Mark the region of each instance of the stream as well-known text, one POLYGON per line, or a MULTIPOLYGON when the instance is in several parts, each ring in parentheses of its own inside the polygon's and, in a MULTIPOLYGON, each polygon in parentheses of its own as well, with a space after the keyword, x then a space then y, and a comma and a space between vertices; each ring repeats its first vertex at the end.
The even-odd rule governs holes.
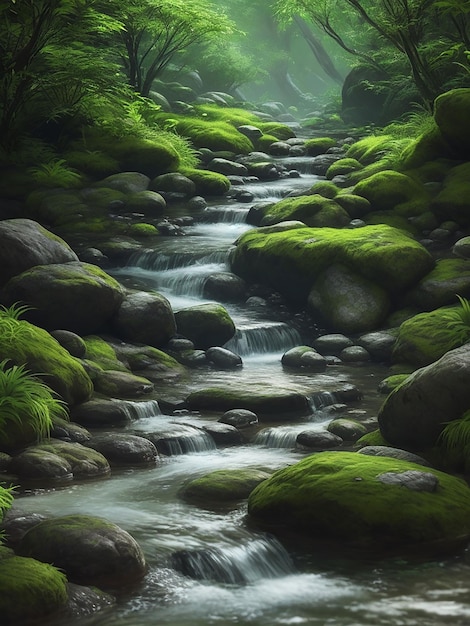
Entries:
MULTIPOLYGON (((217 448, 209 435, 203 436, 190 425, 200 426, 219 417, 182 411, 166 416, 155 400, 135 402, 134 419, 126 428, 131 433, 142 434, 166 428, 175 434, 175 447, 154 468, 114 470, 109 479, 56 488, 25 491, 16 501, 16 509, 56 516, 79 513, 105 517, 131 533, 140 544, 146 556, 149 571, 143 582, 107 610, 77 621, 47 621, 52 626, 148 626, 159 625, 178 626, 237 625, 266 626, 302 624, 320 626, 433 626, 470 624, 469 561, 465 553, 446 559, 393 558, 378 560, 367 554, 350 558, 339 549, 312 551, 301 545, 287 546, 249 526, 246 517, 246 503, 209 510, 185 502, 177 495, 184 482, 217 469, 253 467, 274 470, 296 462, 306 454, 294 449, 297 434, 306 428, 324 430, 333 416, 329 409, 337 400, 329 391, 341 384, 358 386, 364 398, 349 405, 342 416, 361 414, 361 419, 375 416, 383 398, 377 391, 377 385, 387 374, 387 369, 380 364, 332 365, 322 374, 286 371, 280 364, 282 353, 309 340, 289 318, 262 306, 224 304, 237 325, 236 337, 226 346, 241 355, 244 367, 236 370, 192 369, 188 379, 156 392, 181 400, 192 390, 221 383, 225 386, 259 383, 300 390, 311 398, 311 414, 292 422, 263 422, 243 445, 217 448), (177 555, 188 555, 186 569, 182 567, 177 555)), ((202 295, 205 279, 215 272, 226 271, 231 246, 238 236, 252 227, 245 222, 249 207, 257 201, 276 201, 300 186, 310 186, 319 178, 308 172, 308 159, 297 162, 301 177, 245 185, 243 189, 254 193, 255 201, 249 205, 228 199, 201 210, 191 226, 184 227, 185 236, 158 238, 154 247, 134 256, 126 267, 113 269, 109 272, 127 286, 157 290, 169 299, 175 311, 205 301, 202 295)))

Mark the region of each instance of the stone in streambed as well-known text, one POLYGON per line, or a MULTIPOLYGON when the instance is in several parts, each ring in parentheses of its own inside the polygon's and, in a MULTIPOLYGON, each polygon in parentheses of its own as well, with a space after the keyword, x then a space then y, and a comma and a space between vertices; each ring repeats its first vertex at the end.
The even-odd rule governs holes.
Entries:
POLYGON ((196 349, 205 350, 213 346, 222 346, 234 336, 235 332, 235 326, 233 321, 227 311, 222 305, 214 303, 198 305, 179 310, 175 315, 177 330, 180 334, 192 341, 196 349))
POLYGON ((185 485, 180 492, 180 495, 184 500, 205 506, 242 500, 248 497, 252 490, 261 482, 269 478, 271 474, 267 472, 253 468, 232 470, 226 469, 213 471, 199 478, 192 480, 185 485))

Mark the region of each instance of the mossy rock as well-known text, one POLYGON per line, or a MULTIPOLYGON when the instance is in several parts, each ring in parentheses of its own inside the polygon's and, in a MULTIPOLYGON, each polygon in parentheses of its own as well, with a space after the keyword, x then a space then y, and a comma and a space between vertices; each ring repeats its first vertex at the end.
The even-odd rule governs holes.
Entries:
POLYGON ((89 187, 84 189, 80 192, 80 196, 87 205, 91 205, 94 211, 99 209, 108 211, 111 203, 117 203, 121 202, 124 203, 126 198, 126 193, 117 189, 105 187, 89 187))
POLYGON ((367 433, 367 427, 363 424, 351 418, 335 418, 327 425, 327 431, 336 435, 345 441, 351 442, 355 442, 367 433))
POLYGON ((231 107, 222 107, 210 104, 201 104, 194 107, 200 117, 204 117, 208 121, 221 121, 229 124, 235 127, 247 125, 254 125, 259 126, 260 119, 256 114, 241 108, 231 107))
POLYGON ((363 169, 364 166, 356 159, 348 157, 344 157, 346 158, 339 159, 331 165, 329 167, 326 173, 326 179, 332 180, 335 176, 340 175, 346 175, 352 172, 357 171, 363 169))
POLYGON ((395 363, 410 363, 417 367, 421 367, 436 361, 447 352, 461 346, 470 340, 470 327, 465 324, 459 314, 460 307, 442 307, 429 312, 419 313, 401 324, 397 340, 392 353, 392 358, 395 363))
POLYGON ((431 161, 428 161, 417 167, 405 170, 403 173, 423 184, 431 182, 431 183, 442 182, 450 171, 456 164, 454 160, 443 158, 437 158, 431 161))
POLYGON ((88 151, 72 150, 65 153, 64 157, 69 167, 76 169, 90 176, 95 179, 104 177, 116 173, 120 171, 119 161, 111 156, 100 151, 88 151))
POLYGON ((116 398, 135 398, 152 392, 154 388, 153 383, 145 377, 136 375, 125 371, 118 371, 108 370, 106 371, 98 372, 94 379, 94 387, 96 392, 107 397, 116 398))
POLYGON ((51 226, 62 226, 75 221, 80 217, 84 216, 89 217, 92 215, 92 210, 82 198, 79 190, 55 190, 35 192, 29 195, 26 204, 28 217, 51 226))
POLYGON ((385 457, 376 457, 348 452, 322 452, 310 456, 296 464, 276 472, 249 495, 248 514, 260 525, 279 534, 288 531, 301 534, 320 543, 326 539, 362 548, 372 548, 378 552, 392 548, 409 550, 414 547, 426 547, 463 545, 468 539, 470 532, 470 490, 464 481, 439 471, 413 463, 385 457))
POLYGON ((185 500, 196 504, 207 505, 215 504, 230 503, 242 500, 248 497, 251 492, 259 483, 268 478, 271 474, 267 472, 253 468, 247 468, 245 469, 227 469, 217 470, 198 478, 192 480, 184 486, 180 493, 181 497, 185 500))
POLYGON ((86 350, 85 358, 97 364, 101 369, 108 370, 116 370, 127 371, 126 367, 117 357, 116 353, 111 344, 110 344, 100 337, 96 335, 90 335, 83 338, 85 344, 86 350))
POLYGON ((0 559, 0 613, 2 617, 2 623, 6 626, 13 626, 31 620, 38 620, 51 617, 66 605, 68 597, 66 576, 55 567, 31 558, 14 556, 10 558, 0 559))
POLYGON ((255 141, 257 150, 264 151, 268 151, 271 145, 279 141, 278 138, 273 135, 269 134, 264 134, 255 141))
POLYGON ((286 415, 306 415, 310 409, 308 397, 296 391, 285 389, 281 389, 256 384, 237 388, 206 388, 192 393, 187 397, 186 401, 191 410, 214 411, 227 411, 238 408, 242 408, 257 414, 259 418, 269 416, 269 420, 285 419, 286 415))
POLYGON ((393 137, 386 135, 373 135, 362 139, 350 145, 347 150, 347 157, 358 161, 363 165, 368 165, 378 161, 383 152, 389 148, 391 142, 393 142, 393 137))
POLYGON ((441 220, 455 220, 459 225, 468 227, 470 224, 470 163, 467 162, 452 168, 448 173, 443 182, 443 188, 433 200, 431 206, 432 209, 441 220))
POLYGON ((214 151, 223 151, 227 150, 236 154, 247 154, 253 150, 254 146, 250 139, 238 131, 229 123, 221 121, 207 121, 196 118, 179 116, 175 118, 175 130, 179 134, 190 139, 196 148, 207 148, 214 151))
POLYGON ((387 446, 388 444, 384 438, 380 430, 381 429, 377 429, 365 434, 356 441, 357 446, 361 447, 370 446, 387 446))
POLYGON ((222 196, 229 190, 231 185, 229 180, 225 175, 211 171, 185 167, 180 169, 181 173, 195 183, 196 187, 196 194, 204 196, 222 196))
POLYGON ((446 305, 450 305, 456 302, 456 294, 462 297, 470 298, 470 259, 464 259, 452 258, 450 259, 438 259, 435 266, 409 293, 406 298, 406 302, 408 305, 424 311, 429 311, 446 305))
POLYGON ((273 136, 277 138, 277 140, 286 140, 295 137, 295 132, 288 126, 278 122, 257 122, 257 125, 264 134, 268 134, 273 136))
POLYGON ((119 358, 127 363, 131 371, 137 372, 141 371, 152 377, 158 375, 159 380, 171 378, 179 377, 184 373, 185 369, 171 356, 165 352, 154 347, 146 345, 136 345, 120 342, 114 345, 119 358))
POLYGON ((387 377, 380 382, 378 389, 380 393, 384 394, 388 394, 392 392, 396 388, 400 385, 408 378, 409 374, 394 374, 387 377))
POLYGON ((399 292, 413 285, 432 269, 434 263, 428 251, 405 232, 384 225, 368 226, 358 229, 298 228, 277 232, 271 232, 262 228, 247 232, 239 238, 231 259, 232 271, 250 282, 259 282, 267 284, 294 300, 304 303, 316 280, 327 267, 334 263, 343 264, 364 278, 382 286, 389 293, 399 292))
POLYGON ((468 116, 468 112, 470 109, 470 88, 457 88, 442 94, 437 97, 434 103, 434 119, 444 138, 458 154, 460 158, 466 159, 470 158, 470 124, 468 116))
POLYGON ((375 211, 367 214, 364 219, 366 223, 370 225, 377 224, 385 224, 394 228, 403 230, 414 236, 418 236, 419 232, 414 223, 410 221, 405 217, 399 215, 393 211, 375 211))
POLYGON ((43 329, 35 326, 24 320, 8 321, 8 333, 4 328, 2 319, 0 319, 0 359, 7 359, 17 365, 25 365, 29 372, 41 374, 42 379, 70 405, 88 400, 91 396, 93 389, 91 380, 78 360, 73 357, 47 332, 43 329))
POLYGON ((383 211, 392 210, 405 217, 410 217, 418 215, 428 209, 430 204, 430 199, 429 195, 423 186, 411 178, 402 173, 391 170, 386 170, 375 174, 359 182, 354 188, 353 193, 365 197, 371 204, 372 210, 383 211))
POLYGON ((316 138, 309 139, 305 142, 305 146, 307 150, 308 155, 312 156, 316 156, 327 153, 328 149, 333 147, 337 144, 336 140, 330 137, 320 137, 316 138))
POLYGON ((235 333, 235 325, 225 307, 216 303, 209 303, 207 304, 197 305, 180 310, 175 313, 175 318, 177 330, 182 335, 191 340, 197 349, 205 350, 214 346, 221 346, 231 339, 235 333))
POLYGON ((320 181, 311 186, 310 193, 314 194, 318 194, 326 198, 334 199, 338 194, 340 190, 335 184, 329 181, 320 181))
POLYGON ((145 559, 142 551, 133 537, 113 523, 101 518, 75 514, 46 520, 36 525, 25 534, 18 547, 18 552, 25 556, 31 556, 45 562, 52 562, 65 573, 70 582, 107 588, 129 587, 129 585, 142 579, 146 571, 145 559))
POLYGON ((413 142, 412 142, 403 150, 400 160, 400 167, 405 170, 415 169, 425 167, 427 163, 441 159, 451 159, 456 158, 456 154, 437 126, 426 131, 413 142))
POLYGON ((371 204, 367 199, 361 196, 350 193, 339 193, 335 198, 335 200, 348 214, 352 219, 362 218, 371 211, 371 204))
POLYGON ((296 197, 294 198, 287 198, 266 208, 266 212, 261 221, 261 226, 267 226, 281 222, 296 220, 301 221, 308 226, 315 227, 321 227, 325 226, 333 228, 340 228, 345 226, 349 223, 350 219, 346 211, 339 206, 335 201, 324 197, 318 194, 296 197))

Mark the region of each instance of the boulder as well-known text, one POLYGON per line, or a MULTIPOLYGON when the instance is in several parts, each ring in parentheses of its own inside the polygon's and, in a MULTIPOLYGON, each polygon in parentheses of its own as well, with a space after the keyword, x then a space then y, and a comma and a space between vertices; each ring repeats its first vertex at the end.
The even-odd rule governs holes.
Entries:
POLYGON ((176 332, 176 321, 170 303, 164 296, 156 292, 137 291, 126 294, 113 319, 113 327, 118 337, 125 340, 144 344, 156 347, 163 347, 176 332))
POLYGON ((222 369, 235 369, 240 368, 243 364, 241 357, 233 352, 227 349, 221 347, 215 346, 217 347, 212 347, 206 350, 206 357, 209 362, 222 369))
POLYGON ((196 184, 189 178, 178 172, 170 172, 158 176, 151 181, 150 188, 155 191, 160 192, 171 192, 179 194, 189 198, 195 195, 196 191, 196 184))
POLYGON ((449 91, 438 96, 434 103, 434 119, 443 137, 463 160, 470 158, 470 127, 468 117, 468 112, 470 104, 470 89, 466 88, 458 88, 449 91))
POLYGON ((248 170, 246 166, 242 164, 222 158, 213 158, 207 165, 207 169, 216 172, 226 175, 233 175, 244 176, 248 175, 248 170))
POLYGON ((162 195, 150 190, 146 190, 129 194, 128 194, 125 199, 124 209, 129 212, 136 212, 151 217, 162 215, 166 208, 166 202, 162 195))
POLYGON ((311 450, 315 451, 326 450, 339 447, 343 443, 343 439, 337 434, 332 433, 334 432, 324 431, 306 430, 298 433, 296 440, 296 448, 303 450, 311 450))
POLYGON ((238 302, 246 299, 247 287, 245 281, 236 275, 229 272, 219 272, 209 276, 204 284, 203 291, 204 298, 210 299, 214 299, 221 302, 238 302))
POLYGON ((104 433, 106 434, 95 435, 85 443, 86 447, 91 448, 101 454, 107 459, 111 466, 130 466, 134 467, 143 466, 152 466, 157 464, 158 458, 158 453, 154 444, 147 439, 139 436, 126 433, 104 433))
POLYGON ((319 315, 332 330, 341 333, 358 333, 374 329, 380 325, 386 317, 390 306, 389 297, 385 290, 375 283, 365 278, 345 265, 333 264, 322 272, 316 281, 308 296, 308 306, 314 315, 319 315))
POLYGON ((453 220, 463 227, 470 227, 470 202, 469 198, 470 190, 470 184, 469 180, 470 172, 470 163, 466 162, 456 166, 449 170, 443 182, 442 188, 432 200, 431 207, 436 216, 443 220, 453 220))
POLYGON ((94 379, 94 387, 96 392, 108 397, 117 398, 123 397, 128 398, 133 398, 153 392, 154 387, 153 382, 141 376, 137 376, 128 372, 108 370, 97 373, 94 379))
POLYGON ((281 359, 282 366, 297 368, 304 368, 316 372, 321 372, 325 370, 327 366, 326 359, 313 348, 309 346, 297 346, 284 353, 281 359))
POLYGON ((97 266, 79 262, 36 266, 11 279, 4 287, 4 300, 10 305, 19 301, 26 303, 33 308, 24 315, 29 320, 49 330, 62 329, 71 331, 81 335, 95 332, 104 326, 118 309, 124 297, 124 290, 118 282, 97 266))
POLYGON ((367 433, 367 428, 362 424, 356 420, 345 418, 339 418, 331 421, 327 427, 327 431, 339 437, 345 441, 352 442, 356 441, 361 437, 367 433))
POLYGON ((66 349, 71 356, 78 358, 84 358, 86 353, 86 345, 82 338, 75 333, 65 330, 55 330, 50 333, 52 337, 58 341, 60 345, 66 349))
POLYGON ((470 532, 470 490, 464 481, 439 471, 405 461, 383 457, 374 457, 348 452, 333 451, 314 454, 295 464, 276 472, 251 492, 248 503, 249 516, 260 526, 277 534, 288 532, 302 535, 320 543, 330 540, 362 549, 373 547, 376 555, 391 548, 408 551, 416 547, 435 549, 437 545, 450 549, 467 542, 470 532), (434 487, 430 490, 428 480, 418 484, 423 475, 431 474, 434 487), (410 471, 415 478, 410 481, 410 471))
POLYGON ((315 227, 327 227, 338 228, 346 226, 350 220, 349 215, 333 200, 317 194, 293 198, 286 198, 277 203, 265 208, 265 214, 261 221, 261 226, 267 226, 281 222, 297 220, 302 222, 308 226, 315 227))
POLYGON ((222 305, 214 303, 191 306, 175 313, 175 318, 178 332, 193 342, 196 349, 206 350, 210 347, 215 346, 222 346, 234 336, 235 332, 235 325, 227 311, 222 305))
POLYGON ((219 422, 231 425, 239 429, 247 428, 254 425, 258 424, 258 418, 256 414, 251 411, 244 409, 232 409, 225 412, 218 420, 219 422))
POLYGON ((417 451, 434 446, 446 425, 453 420, 460 419, 470 405, 470 387, 468 383, 470 372, 470 352, 468 344, 448 352, 437 361, 412 373, 408 378, 387 397, 378 414, 379 427, 383 436, 391 445, 417 451))
POLYGON ((71 411, 71 418, 74 422, 87 427, 98 428, 123 425, 127 423, 131 420, 131 415, 124 401, 120 401, 103 399, 93 399, 73 407, 71 411))
POLYGON ((422 278, 414 288, 407 294, 405 302, 406 306, 414 307, 421 311, 430 311, 437 308, 455 303, 457 294, 463 297, 470 297, 470 259, 459 258, 438 259, 435 266, 426 276, 422 278))
POLYGON ((109 176, 95 184, 96 187, 103 187, 119 191, 125 194, 139 193, 148 189, 150 182, 150 178, 144 174, 140 173, 136 170, 131 172, 122 172, 109 176))
POLYGON ((356 341, 356 343, 366 349, 369 354, 374 360, 381 361, 388 361, 391 359, 392 351, 397 339, 396 333, 387 331, 376 331, 361 335, 356 341))
POLYGON ((340 333, 322 335, 313 341, 313 345, 322 355, 332 355, 339 356, 339 355, 343 349, 353 345, 353 341, 348 337, 340 333))
POLYGON ((132 584, 142 579, 146 571, 145 559, 142 551, 131 535, 110 521, 96 517, 76 514, 47 520, 35 526, 26 533, 18 547, 18 552, 25 556, 30 556, 41 561, 53 563, 65 573, 70 581, 79 584, 92 585, 105 588, 127 588, 132 584))
POLYGON ((33 220, 19 218, 0 221, 0 287, 7 283, 10 279, 37 265, 59 264, 79 261, 77 256, 64 240, 55 235, 33 220))
POLYGON ((234 502, 247 498, 253 489, 264 480, 270 477, 271 474, 265 471, 252 468, 231 470, 227 469, 217 470, 198 478, 189 481, 180 491, 180 495, 184 500, 205 506, 210 505, 234 502))
POLYGON ((240 445, 243 441, 239 431, 236 427, 231 425, 216 422, 214 423, 203 425, 204 432, 208 433, 217 446, 227 446, 240 445))

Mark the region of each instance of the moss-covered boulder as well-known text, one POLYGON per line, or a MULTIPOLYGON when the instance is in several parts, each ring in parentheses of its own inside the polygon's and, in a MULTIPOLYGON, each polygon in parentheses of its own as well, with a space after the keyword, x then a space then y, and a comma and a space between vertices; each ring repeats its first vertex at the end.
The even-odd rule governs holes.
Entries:
POLYGON ((105 588, 127 587, 141 579, 146 571, 145 559, 142 550, 131 535, 110 521, 100 518, 77 514, 45 520, 32 528, 25 534, 18 547, 18 552, 24 556, 29 556, 47 563, 53 563, 65 573, 70 581, 79 584, 94 585, 105 588))
POLYGON ((390 444, 412 450, 423 450, 436 444, 447 423, 460 418, 470 406, 470 388, 468 384, 470 372, 470 352, 468 344, 447 352, 437 361, 410 374, 403 383, 393 390, 380 409, 378 417, 380 430, 383 436, 390 444))
POLYGON ((434 119, 443 137, 452 147, 456 151, 460 158, 466 159, 470 158, 470 125, 468 117, 468 113, 470 105, 470 88, 457 88, 442 94, 437 97, 434 103, 434 119))
POLYGON ((233 503, 247 498, 251 492, 257 485, 271 476, 268 472, 254 468, 249 468, 245 469, 227 469, 217 470, 198 478, 189 481, 180 491, 180 496, 185 500, 197 504, 210 507, 227 503, 233 503))
POLYGON ((176 331, 175 317, 169 301, 162 295, 156 292, 137 291, 128 293, 119 307, 113 319, 113 327, 116 334, 123 340, 140 343, 156 347, 162 347, 169 341, 176 331))
POLYGON ((88 400, 91 396, 93 389, 92 382, 80 362, 69 354, 48 332, 23 320, 13 320, 4 315, 0 315, 0 360, 7 359, 17 365, 25 365, 26 369, 33 373, 41 374, 43 380, 67 402, 71 405, 88 400))
POLYGON ((430 204, 430 196, 424 187, 413 179, 402 173, 391 170, 386 170, 375 174, 359 182, 354 188, 353 193, 364 197, 370 202, 372 210, 384 211, 385 210, 392 210, 405 217, 412 217, 418 215, 427 210, 430 204))
POLYGON ((362 332, 376 328, 383 322, 388 313, 390 305, 389 296, 383 288, 350 269, 345 265, 333 264, 320 274, 308 296, 308 307, 315 314, 320 316, 328 326, 341 333, 353 333, 362 332))
POLYGON ((296 464, 276 472, 249 495, 248 514, 260 525, 277 533, 288 532, 299 533, 319 543, 327 539, 362 548, 374 548, 377 552, 391 548, 403 549, 439 545, 454 547, 455 542, 462 543, 470 536, 470 490, 464 481, 438 471, 405 461, 383 457, 374 457, 348 452, 322 452, 310 456, 296 464))
POLYGON ((308 397, 294 390, 274 388, 270 386, 257 384, 236 387, 235 388, 209 387, 191 393, 185 400, 191 410, 210 411, 227 411, 238 408, 246 409, 258 415, 259 419, 268 417, 272 420, 287 419, 291 416, 306 415, 310 409, 310 403, 308 397))
POLYGON ((27 319, 49 330, 63 329, 82 334, 92 334, 104 326, 117 310, 124 297, 124 290, 118 282, 97 266, 85 263, 73 262, 69 263, 36 266, 11 279, 4 287, 3 298, 10 305, 19 301, 26 303, 34 308, 26 313, 27 319))
POLYGON ((66 606, 68 598, 67 581, 66 576, 55 567, 31 558, 12 556, 13 557, 0 559, 0 611, 2 622, 5 626, 12 626, 32 620, 38 620, 51 618, 66 606))
POLYGON ((305 145, 307 152, 310 156, 317 156, 323 154, 327 152, 329 148, 336 146, 336 140, 330 137, 318 137, 316 138, 308 139, 305 143, 305 145))
MULTIPOLYGON (((133 171, 122 172, 109 176, 95 183, 95 187, 99 190, 103 187, 106 191, 106 196, 115 198, 110 192, 110 190, 123 194, 118 198, 123 201, 126 195, 138 193, 148 190, 150 183, 150 178, 141 172, 132 170, 133 171)), ((93 194, 90 199, 94 200, 93 194)), ((104 192, 101 190, 101 197, 104 192)))
POLYGON ((198 148, 208 148, 214 151, 229 151, 237 154, 239 153, 246 154, 254 149, 253 143, 247 136, 241 133, 233 126, 229 123, 224 121, 210 121, 187 116, 171 116, 175 123, 175 131, 179 134, 190 139, 193 144, 198 148))
POLYGON ((153 383, 145 377, 136 375, 129 372, 108 370, 97 373, 93 380, 95 391, 107 397, 118 398, 136 398, 152 392, 154 388, 153 383))
POLYGON ((287 198, 273 205, 269 206, 264 209, 265 214, 261 221, 261 226, 269 226, 280 222, 296 220, 301 221, 308 226, 315 227, 326 227, 340 228, 346 226, 350 220, 349 216, 346 211, 339 206, 334 200, 324 197, 318 194, 293 198, 287 198))
POLYGON ((178 332, 193 342, 194 346, 198 349, 205 350, 213 346, 221 346, 231 339, 235 333, 235 327, 234 323, 226 309, 222 305, 215 303, 204 304, 192 306, 178 311, 175 315, 176 324, 178 332))
POLYGON ((449 258, 451 259, 437 259, 436 265, 426 276, 422 278, 414 288, 407 294, 406 299, 407 305, 425 311, 429 311, 447 305, 455 303, 456 299, 456 294, 466 298, 470 297, 470 259, 449 258))
POLYGON ((403 322, 399 328, 398 337, 392 353, 392 360, 396 363, 407 363, 419 367, 427 365, 437 360, 447 352, 464 344, 470 340, 470 327, 461 317, 461 307, 444 307, 428 312, 420 313, 403 322))
POLYGON ((66 242, 33 220, 18 218, 19 219, 4 220, 0 222, 0 286, 4 285, 11 278, 37 265, 47 265, 53 263, 65 263, 78 260, 77 256, 66 242))
POLYGON ((121 341, 112 344, 119 358, 127 363, 131 371, 140 373, 151 378, 157 377, 160 381, 164 379, 171 379, 182 376, 185 370, 174 358, 165 352, 151 346, 130 344, 121 341))
POLYGON ((163 138, 158 141, 135 136, 115 138, 98 135, 92 138, 88 134, 86 139, 92 151, 95 147, 117 160, 122 171, 139 172, 151 177, 179 168, 180 158, 174 146, 163 138))
POLYGON ((364 167, 358 160, 350 157, 345 157, 338 160, 330 165, 326 173, 327 179, 332 180, 336 176, 346 175, 360 170, 364 167))
POLYGON ((432 201, 431 206, 434 213, 442 220, 455 220, 458 224, 466 227, 470 225, 470 163, 466 162, 450 169, 443 182, 443 188, 432 201))
POLYGON ((230 181, 225 175, 215 172, 193 168, 185 167, 180 169, 181 173, 183 174, 195 184, 196 193, 203 196, 220 196, 225 194, 230 188, 230 181))
POLYGON ((128 194, 125 200, 124 208, 128 212, 133 212, 145 215, 150 217, 154 217, 164 214, 166 207, 166 202, 162 195, 154 191, 148 190, 144 190, 136 193, 128 194))
POLYGON ((345 265, 365 279, 383 287, 389 293, 395 293, 410 287, 432 269, 434 262, 426 249, 403 231, 386 226, 380 225, 357 229, 298 228, 277 232, 262 228, 248 232, 239 238, 231 259, 232 271, 249 281, 267 284, 288 297, 304 303, 310 291, 322 272, 334 263, 345 265))
POLYGON ((83 340, 85 347, 85 353, 83 356, 87 361, 91 361, 103 370, 118 370, 127 371, 125 364, 119 360, 113 347, 111 344, 102 338, 96 335, 87 335, 83 340))

